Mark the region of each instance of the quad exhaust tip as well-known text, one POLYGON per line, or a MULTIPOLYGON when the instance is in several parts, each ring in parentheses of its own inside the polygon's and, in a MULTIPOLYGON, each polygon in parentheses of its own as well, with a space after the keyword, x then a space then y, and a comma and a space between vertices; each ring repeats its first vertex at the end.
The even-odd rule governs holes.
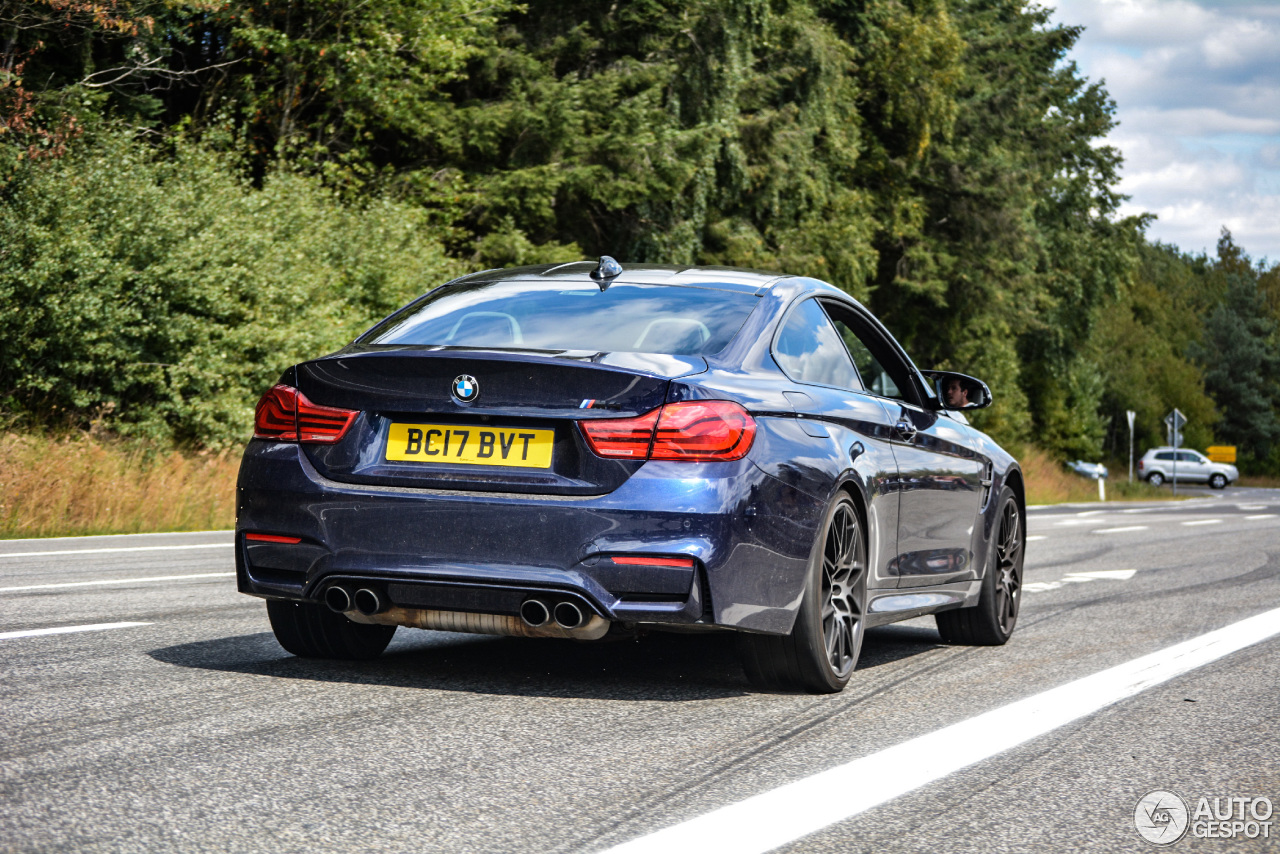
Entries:
POLYGON ((585 621, 585 616, 582 610, 572 602, 562 601, 554 607, 554 617, 557 624, 564 629, 572 629, 579 628, 585 621))
POLYGON ((361 588, 354 593, 353 602, 356 610, 363 615, 371 616, 379 613, 385 609, 385 604, 382 598, 375 590, 368 588, 361 588))
POLYGON ((338 613, 344 613, 350 610, 352 606, 351 598, 347 591, 343 588, 335 585, 328 588, 324 594, 324 601, 327 607, 331 610, 338 613))
POLYGON ((526 600, 521 604, 519 612, 522 620, 528 625, 535 628, 545 625, 551 619, 551 614, 547 606, 540 600, 531 598, 526 600))

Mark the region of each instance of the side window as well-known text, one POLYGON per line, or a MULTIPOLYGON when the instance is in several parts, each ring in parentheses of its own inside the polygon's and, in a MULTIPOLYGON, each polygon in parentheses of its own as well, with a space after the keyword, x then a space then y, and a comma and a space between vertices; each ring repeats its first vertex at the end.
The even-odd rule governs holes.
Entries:
POLYGON ((779 333, 774 350, 774 357, 785 373, 795 381, 855 390, 863 388, 849 355, 826 313, 816 300, 810 299, 802 303, 791 312, 779 333))
POLYGON ((1201 463, 1201 460, 1197 454, 1190 452, 1179 452, 1178 459, 1181 462, 1201 463))
POLYGON ((1161 461, 1173 461, 1175 457, 1174 453, 1170 452, 1161 452, 1156 454, 1155 459, 1161 461))
POLYGON ((906 383, 906 378, 901 375, 901 370, 896 364, 894 373, 887 370, 882 361, 867 344, 867 340, 875 341, 870 336, 856 331, 857 319, 850 313, 841 311, 838 306, 832 306, 832 320, 855 364, 866 388, 873 393, 887 398, 906 399, 906 395, 900 390, 906 383), (896 380, 893 373, 900 374, 896 380))

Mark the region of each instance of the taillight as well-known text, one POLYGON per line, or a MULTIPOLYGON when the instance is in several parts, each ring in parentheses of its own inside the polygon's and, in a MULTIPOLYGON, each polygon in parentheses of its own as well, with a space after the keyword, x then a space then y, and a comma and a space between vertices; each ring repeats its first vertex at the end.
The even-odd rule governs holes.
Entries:
POLYGON ((635 418, 580 421, 583 433, 591 449, 600 456, 615 458, 693 461, 729 461, 741 459, 750 450, 756 430, 755 420, 739 405, 728 401, 692 401, 665 405, 635 418))
POLYGON ((650 451, 654 429, 661 411, 661 407, 634 418, 580 421, 583 433, 590 447, 597 455, 610 458, 647 459, 650 451))
POLYGON ((755 421, 740 405, 727 401, 693 401, 664 405, 657 427, 651 459, 659 460, 712 461, 728 461, 742 459, 751 448, 756 429, 755 421))
POLYGON ((343 437, 360 412, 318 405, 311 402, 298 390, 286 385, 276 385, 265 393, 257 405, 255 412, 255 437, 286 442, 335 443, 343 437))

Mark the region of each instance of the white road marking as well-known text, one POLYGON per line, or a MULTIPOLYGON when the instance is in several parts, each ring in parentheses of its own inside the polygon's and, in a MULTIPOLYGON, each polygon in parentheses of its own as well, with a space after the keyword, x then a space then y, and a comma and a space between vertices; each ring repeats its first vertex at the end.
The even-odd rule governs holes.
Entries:
POLYGON ((152 624, 145 622, 123 622, 119 623, 96 624, 77 626, 70 626, 0 633, 0 640, 5 640, 29 637, 62 634, 108 630, 113 629, 143 626, 152 624))
POLYGON ((785 845, 1027 742, 1152 687, 1280 634, 1280 609, 1275 609, 961 722, 608 849, 607 854, 666 854, 671 851, 706 851, 760 854, 785 845))
POLYGON ((200 549, 232 547, 235 543, 214 543, 210 544, 172 545, 159 546, 121 547, 91 549, 61 550, 30 552, 0 553, 0 558, 71 555, 113 553, 200 549))
POLYGON ((1096 533, 1113 533, 1130 532, 1148 530, 1148 526, 1138 525, 1140 526, 1130 526, 1111 528, 1097 529, 1092 532, 1096 533))
POLYGON ((1197 520, 1187 521, 1180 523, 1184 526, 1192 526, 1216 524, 1219 524, 1224 520, 1220 519, 1207 519, 1203 520, 1197 520))
POLYGON ((1047 538, 1045 535, 1028 535, 1026 538, 1027 541, 1034 541, 1043 540, 1047 538))
POLYGON ((1057 589, 1067 584, 1088 582, 1096 580, 1127 580, 1133 577, 1137 570, 1133 569, 1124 569, 1120 570, 1108 570, 1068 573, 1061 580, 1048 582, 1035 582, 1023 584, 1023 590, 1027 592, 1042 592, 1057 589))
POLYGON ((1263 519, 1276 518, 1276 514, 1261 514, 1257 515, 1252 515, 1244 517, 1247 520, 1259 520, 1263 519))
POLYGON ((168 581, 180 581, 192 579, 218 578, 233 577, 235 572, 218 572, 214 573, 203 573, 123 579, 102 580, 9 587, 0 588, 0 593, 48 589, 73 588, 96 586, 168 581))
POLYGON ((1237 505, 1237 509, 1244 511, 1251 511, 1268 509, 1268 505, 1242 505, 1237 505))
POLYGON ((1103 524, 1105 520, 1097 519, 1068 519, 1053 523, 1057 526, 1072 526, 1096 524, 1103 524))
POLYGON ((1083 511, 1076 514, 1079 517, 1085 517, 1094 516, 1108 512, 1104 510, 1089 510, 1087 511, 1083 511))

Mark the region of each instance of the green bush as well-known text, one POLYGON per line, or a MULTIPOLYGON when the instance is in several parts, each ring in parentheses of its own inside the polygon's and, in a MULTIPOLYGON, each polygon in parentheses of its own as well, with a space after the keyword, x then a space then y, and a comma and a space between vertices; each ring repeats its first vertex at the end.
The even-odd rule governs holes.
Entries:
POLYGON ((461 271, 445 255, 420 209, 377 197, 356 206, 341 203, 314 179, 283 171, 266 177, 260 190, 250 185, 231 158, 180 138, 159 150, 120 131, 104 131, 78 143, 64 158, 26 163, 0 195, 0 406, 20 415, 75 424, 99 421, 122 433, 214 448, 239 442, 249 433, 256 397, 291 363, 333 350, 398 305, 461 271))

